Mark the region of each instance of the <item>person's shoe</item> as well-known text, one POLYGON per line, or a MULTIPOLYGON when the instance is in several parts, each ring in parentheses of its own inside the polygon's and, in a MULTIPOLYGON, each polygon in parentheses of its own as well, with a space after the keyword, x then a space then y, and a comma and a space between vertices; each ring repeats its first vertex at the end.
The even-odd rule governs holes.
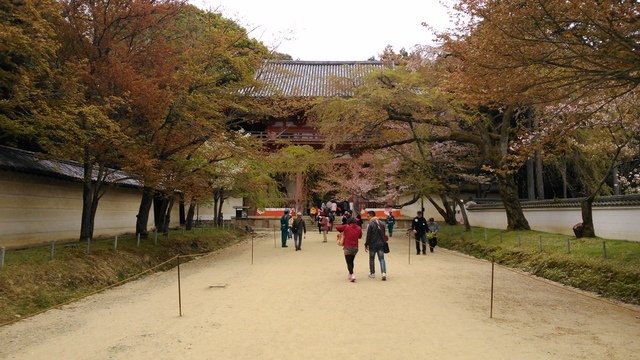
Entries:
POLYGON ((351 276, 350 274, 349 281, 351 282, 355 282, 356 280, 355 276, 353 273, 351 276))
POLYGON ((382 281, 386 281, 386 273, 382 273, 382 279, 381 277, 382 281))
POLYGON ((426 255, 426 251, 424 251, 423 250, 422 255, 426 255))
POLYGON ((375 273, 370 273, 368 276, 368 277, 373 279, 374 277, 375 279, 375 273))
POLYGON ((432 253, 434 252, 434 248, 432 246, 430 249, 431 254, 432 253))
POLYGON ((420 252, 417 252, 416 255, 420 255, 420 252))
POLYGON ((283 248, 289 247, 286 245, 282 245, 283 248))

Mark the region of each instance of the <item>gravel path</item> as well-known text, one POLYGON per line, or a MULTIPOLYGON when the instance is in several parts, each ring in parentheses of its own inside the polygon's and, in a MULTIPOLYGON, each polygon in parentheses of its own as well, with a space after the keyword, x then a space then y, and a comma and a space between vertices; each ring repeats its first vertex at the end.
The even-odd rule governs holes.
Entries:
POLYGON ((640 359, 640 308, 618 306, 575 291, 568 291, 558 285, 496 266, 493 317, 489 319, 491 264, 438 248, 434 254, 408 257, 409 242, 406 237, 391 238, 391 253, 387 255, 388 280, 368 279, 368 255, 361 246, 356 259, 356 283, 348 282, 345 262, 340 248, 334 244, 335 233, 329 235, 329 242, 323 243, 320 234, 309 232, 301 251, 295 251, 292 242, 288 248, 274 248, 273 232, 257 234, 251 265, 251 241, 245 242, 181 266, 182 317, 178 317, 177 269, 159 273, 0 329, 0 359, 403 359, 640 359))

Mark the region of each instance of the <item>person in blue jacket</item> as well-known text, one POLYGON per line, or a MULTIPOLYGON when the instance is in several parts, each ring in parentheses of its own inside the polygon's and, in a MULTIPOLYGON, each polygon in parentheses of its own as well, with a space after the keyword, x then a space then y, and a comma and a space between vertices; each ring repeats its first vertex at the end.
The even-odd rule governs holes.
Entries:
POLYGON ((392 237, 393 231, 394 226, 396 222, 395 218, 392 213, 393 212, 389 212, 388 216, 386 218, 386 222, 385 220, 388 229, 389 237, 392 237))
POLYGON ((286 244, 288 238, 289 232, 289 209, 284 209, 284 213, 280 219, 281 233, 281 245, 283 248, 288 247, 286 244))

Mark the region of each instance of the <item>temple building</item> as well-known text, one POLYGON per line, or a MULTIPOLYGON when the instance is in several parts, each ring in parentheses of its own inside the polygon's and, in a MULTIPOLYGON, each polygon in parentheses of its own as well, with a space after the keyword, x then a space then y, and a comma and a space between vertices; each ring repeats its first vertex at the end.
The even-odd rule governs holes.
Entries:
MULTIPOLYGON (((266 60, 256 74, 256 79, 260 85, 246 91, 249 95, 271 101, 279 99, 291 104, 300 104, 298 108, 289 109, 281 115, 268 116, 262 119, 242 124, 242 128, 253 136, 260 139, 269 147, 277 147, 283 144, 298 145, 308 145, 317 149, 324 147, 324 140, 312 123, 306 117, 304 104, 308 104, 314 100, 333 97, 348 97, 353 95, 353 88, 363 83, 366 76, 386 67, 381 61, 312 61, 266 60)), ((290 175, 285 181, 288 206, 303 211, 312 205, 307 203, 308 198, 302 173, 290 175)), ((336 152, 348 150, 350 144, 345 143, 337 145, 336 152)))

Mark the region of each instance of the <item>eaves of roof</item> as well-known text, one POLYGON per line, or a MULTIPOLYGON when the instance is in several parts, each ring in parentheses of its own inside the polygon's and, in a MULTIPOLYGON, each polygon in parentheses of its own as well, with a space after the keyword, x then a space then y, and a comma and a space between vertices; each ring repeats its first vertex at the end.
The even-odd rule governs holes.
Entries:
MULTIPOLYGON (((521 201, 520 204, 523 209, 550 208, 573 208, 580 207, 580 203, 585 198, 571 198, 569 199, 553 199, 545 200, 521 201)), ((640 206, 640 194, 632 194, 628 195, 603 196, 597 197, 593 204, 593 207, 605 207, 640 206)), ((477 210, 504 209, 502 202, 491 202, 493 203, 471 204, 467 209, 471 211, 477 210)))
MULTIPOLYGON (((82 181, 84 172, 82 164, 74 161, 52 159, 36 153, 0 145, 0 169, 12 171, 59 178, 67 180, 78 181, 82 181)), ((142 184, 123 171, 109 169, 110 174, 107 178, 107 182, 137 188, 142 187, 142 184)), ((95 181, 96 177, 94 174, 93 178, 95 181)))

